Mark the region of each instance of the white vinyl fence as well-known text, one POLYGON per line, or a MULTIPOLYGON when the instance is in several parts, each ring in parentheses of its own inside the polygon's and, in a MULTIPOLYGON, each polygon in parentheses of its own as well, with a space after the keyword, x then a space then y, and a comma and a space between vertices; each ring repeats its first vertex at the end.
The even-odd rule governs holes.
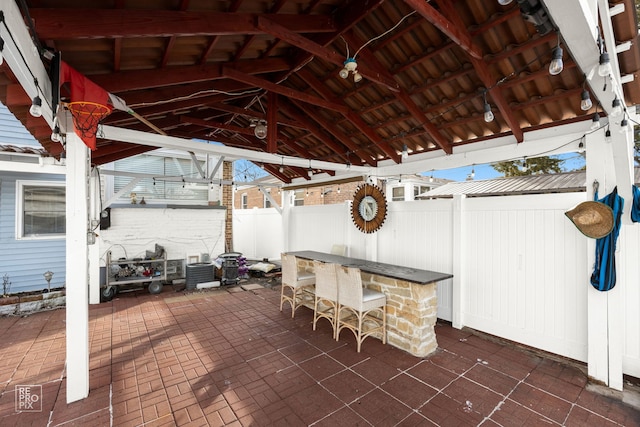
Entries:
MULTIPOLYGON (((377 233, 363 234, 352 224, 348 204, 293 207, 285 214, 287 222, 273 209, 234 210, 234 248, 253 258, 277 258, 283 250, 314 250, 328 252, 333 244, 346 244, 349 248, 349 256, 411 267, 453 273, 454 278, 438 284, 438 317, 465 326, 580 361, 587 361, 587 291, 590 286, 587 262, 587 240, 563 214, 586 198, 586 193, 448 199, 389 203, 386 222, 377 233), (454 289, 458 289, 460 305, 454 307, 454 289), (271 237, 278 234, 284 238, 271 237)), ((618 284, 611 292, 623 292, 625 322, 623 372, 640 377, 640 266, 638 262, 638 248, 640 244, 640 224, 624 226, 618 241, 618 284)))

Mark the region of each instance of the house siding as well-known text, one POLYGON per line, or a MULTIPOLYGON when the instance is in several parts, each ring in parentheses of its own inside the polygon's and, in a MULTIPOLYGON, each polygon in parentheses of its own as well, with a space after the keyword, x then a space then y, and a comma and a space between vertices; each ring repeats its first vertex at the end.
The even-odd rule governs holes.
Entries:
POLYGON ((42 276, 48 270, 54 273, 50 287, 55 288, 64 286, 66 277, 65 254, 65 238, 30 240, 16 240, 15 224, 16 220, 16 180, 32 180, 64 182, 64 177, 59 175, 4 173, 0 172, 0 281, 6 274, 11 284, 10 292, 15 293, 46 289, 47 283, 42 276))

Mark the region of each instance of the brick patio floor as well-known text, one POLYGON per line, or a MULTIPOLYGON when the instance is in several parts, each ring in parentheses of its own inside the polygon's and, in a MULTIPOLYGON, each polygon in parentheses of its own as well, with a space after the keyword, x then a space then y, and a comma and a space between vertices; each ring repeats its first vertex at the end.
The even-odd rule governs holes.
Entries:
POLYGON ((140 291, 119 295, 114 301, 90 307, 90 396, 82 401, 66 405, 65 358, 65 313, 63 309, 19 317, 0 318, 0 426, 37 426, 170 426, 174 425, 213 426, 434 426, 501 425, 640 426, 640 412, 612 397, 593 392, 580 365, 556 361, 441 324, 435 327, 440 350, 426 358, 417 358, 371 338, 365 341, 361 354, 356 353, 353 336, 344 331, 339 342, 333 341, 328 322, 321 321, 317 331, 312 331, 312 311, 302 307, 291 320, 289 309, 279 312, 279 288, 235 287, 186 294, 167 287, 160 296, 140 291), (17 385, 41 385, 41 412, 15 412, 17 385))

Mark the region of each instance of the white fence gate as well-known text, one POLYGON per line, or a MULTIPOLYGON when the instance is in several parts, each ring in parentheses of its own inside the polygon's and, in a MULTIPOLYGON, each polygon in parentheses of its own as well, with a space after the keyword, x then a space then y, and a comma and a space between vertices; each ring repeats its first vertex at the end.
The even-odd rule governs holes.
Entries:
MULTIPOLYGON (((590 285, 587 261, 587 239, 564 217, 564 212, 585 199, 585 193, 556 194, 397 202, 390 203, 385 224, 376 234, 362 234, 351 222, 348 204, 291 207, 284 232, 281 215, 272 209, 234 210, 234 248, 253 258, 277 258, 282 250, 314 250, 328 252, 333 244, 347 244, 350 256, 418 268, 453 273, 454 278, 438 284, 438 318, 451 321, 456 318, 461 325, 581 361, 587 361, 587 291, 590 285), (460 292, 460 307, 453 308, 453 292, 460 292), (275 235, 288 236, 288 243, 275 235)), ((623 227, 618 244, 618 285, 610 292, 623 292, 625 326, 623 372, 640 377, 640 265, 639 261, 640 225, 623 227)))

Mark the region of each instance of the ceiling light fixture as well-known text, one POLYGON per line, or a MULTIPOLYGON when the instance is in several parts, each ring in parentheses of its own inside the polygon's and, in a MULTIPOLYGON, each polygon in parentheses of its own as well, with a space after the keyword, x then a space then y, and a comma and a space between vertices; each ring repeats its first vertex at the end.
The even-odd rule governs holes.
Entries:
POLYGON ((589 92, 588 92, 584 86, 583 85, 583 90, 581 94, 581 102, 580 107, 582 111, 587 111, 591 109, 593 105, 592 101, 591 101, 589 92))
POLYGON ((359 52, 370 43, 386 35, 397 28, 403 21, 416 12, 415 10, 406 15, 392 27, 383 33, 370 39, 365 43, 355 52, 353 56, 350 56, 349 51, 349 47, 345 40, 346 50, 346 59, 343 64, 344 67, 339 71, 339 76, 343 79, 348 79, 349 74, 353 74, 354 83, 357 83, 361 81, 363 77, 357 70, 357 65, 356 58, 359 52))
POLYGON ((611 74, 612 72, 612 68, 609 55, 606 51, 600 54, 599 60, 598 73, 601 77, 605 77, 611 74))
POLYGON ((487 102, 486 97, 486 89, 483 95, 484 103, 484 121, 488 123, 492 122, 493 121, 495 117, 491 109, 491 105, 487 102))
POLYGON ((623 110, 621 102, 617 95, 616 95, 613 101, 612 102, 612 110, 610 114, 612 117, 616 117, 622 114, 623 110))
POLYGON ((560 46, 560 37, 558 34, 558 41, 557 46, 553 49, 552 54, 552 60, 549 66, 549 73, 554 76, 560 74, 563 70, 563 59, 562 61, 563 54, 563 50, 560 46))
POLYGON ((591 130, 595 130, 599 128, 600 126, 600 116, 598 112, 595 112, 592 118, 591 130))
POLYGON ((620 124, 621 127, 619 131, 622 134, 626 133, 628 129, 628 121, 625 115, 622 120, 620 124))
POLYGON ((54 128, 50 138, 52 142, 61 142, 62 140, 62 138, 60 134, 60 129, 58 125, 57 124, 54 128))
POLYGON ((32 116, 37 118, 42 116, 42 102, 41 98, 37 95, 32 99, 32 104, 29 110, 29 111, 32 116))

